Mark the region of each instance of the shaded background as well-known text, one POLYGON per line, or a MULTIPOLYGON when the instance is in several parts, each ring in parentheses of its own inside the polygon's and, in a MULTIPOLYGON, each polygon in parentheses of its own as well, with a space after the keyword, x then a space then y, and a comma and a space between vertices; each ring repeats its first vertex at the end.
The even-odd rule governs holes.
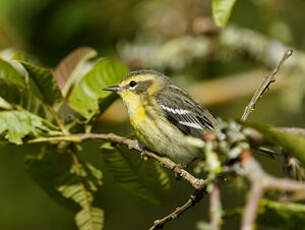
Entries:
MULTIPOLYGON (((207 105, 216 116, 228 119, 240 117, 256 84, 251 82, 254 77, 258 82, 274 65, 273 59, 278 60, 285 45, 295 49, 298 59, 291 69, 283 70, 275 90, 269 93, 259 103, 254 113, 250 115, 250 120, 281 126, 294 126, 305 127, 305 105, 304 101, 305 89, 304 71, 301 66, 305 64, 305 59, 301 58, 305 49, 305 39, 304 20, 305 2, 301 0, 239 0, 234 8, 230 24, 223 31, 216 28, 211 19, 211 2, 204 0, 185 0, 151 1, 127 0, 123 1, 101 0, 26 0, 0 0, 0 49, 14 48, 27 54, 40 65, 54 68, 61 59, 74 49, 83 46, 90 46, 96 49, 100 56, 116 56, 127 64, 131 69, 152 68, 163 72, 172 77, 175 82, 190 90, 199 101, 207 105), (232 95, 242 89, 247 92, 230 99, 222 96, 231 90, 232 95), (217 85, 215 89, 204 87, 208 84, 217 85), (205 90, 211 92, 202 99, 205 90)), ((75 229, 73 213, 60 206, 48 197, 32 180, 26 172, 23 165, 23 158, 26 153, 36 151, 31 147, 23 148, 12 146, 3 147, 0 142, 0 229, 12 230, 19 229, 75 229)), ((170 197, 164 206, 154 206, 122 191, 115 185, 105 171, 105 181, 97 200, 99 206, 105 210, 105 229, 147 229, 154 220, 167 214, 187 199, 191 189, 186 183, 173 180, 173 189, 170 197)), ((97 132, 111 131, 126 135, 131 132, 123 109, 118 103, 95 124, 97 132)), ((168 226, 164 229, 196 229, 199 220, 208 220, 208 198, 168 226)), ((223 182, 223 198, 225 209, 244 203, 246 185, 237 179, 223 182)), ((98 150, 98 144, 85 144, 81 157, 88 158, 98 167, 103 167, 102 159, 98 150)), ((258 155, 266 170, 281 176, 281 159, 271 159, 258 155)), ((239 221, 232 219, 225 224, 225 229, 236 229, 239 221)))

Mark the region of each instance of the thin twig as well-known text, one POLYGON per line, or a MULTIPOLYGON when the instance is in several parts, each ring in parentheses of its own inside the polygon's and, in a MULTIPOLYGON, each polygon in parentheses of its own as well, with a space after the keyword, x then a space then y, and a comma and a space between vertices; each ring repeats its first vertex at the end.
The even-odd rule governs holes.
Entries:
POLYGON ((113 134, 112 133, 106 134, 85 133, 83 134, 77 134, 64 136, 39 138, 28 141, 28 143, 52 142, 66 141, 67 142, 74 142, 78 143, 87 140, 99 140, 108 141, 112 143, 118 144, 122 144, 127 145, 129 149, 135 150, 145 154, 145 155, 158 161, 160 165, 174 171, 174 173, 180 176, 191 184, 196 190, 200 190, 204 188, 208 182, 208 180, 205 180, 195 177, 168 158, 160 156, 157 154, 150 151, 145 150, 139 145, 137 141, 133 140, 113 134))
POLYGON ((212 191, 210 195, 210 212, 211 224, 212 230, 219 230, 221 226, 222 222, 222 218, 221 220, 222 214, 222 208, 221 201, 220 188, 218 183, 217 180, 216 180, 212 191))
POLYGON ((278 72, 283 63, 292 55, 293 51, 291 50, 287 50, 284 54, 280 61, 276 67, 271 74, 265 77, 263 81, 259 87, 256 91, 248 105, 245 110, 242 116, 241 120, 244 121, 248 118, 249 114, 254 110, 255 106, 258 101, 262 96, 267 89, 269 88, 270 84, 275 82, 275 76, 278 72))
POLYGON ((167 223, 175 219, 185 212, 187 210, 199 202, 203 197, 204 190, 196 190, 190 197, 185 204, 181 206, 176 208, 173 212, 161 219, 155 220, 152 227, 149 228, 149 230, 153 230, 160 229, 167 223))

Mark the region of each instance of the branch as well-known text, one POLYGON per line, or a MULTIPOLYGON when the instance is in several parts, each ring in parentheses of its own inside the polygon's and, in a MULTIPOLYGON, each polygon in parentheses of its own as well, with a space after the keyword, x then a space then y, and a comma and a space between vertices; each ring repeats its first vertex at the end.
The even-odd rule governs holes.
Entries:
POLYGON ((161 229, 165 224, 175 219, 182 214, 187 210, 199 202, 203 197, 204 190, 196 190, 190 197, 187 202, 183 205, 179 207, 177 207, 175 211, 174 211, 168 215, 161 219, 155 220, 152 227, 149 228, 149 230, 161 229))
POLYGON ((77 134, 64 136, 54 137, 39 138, 27 141, 27 143, 53 142, 65 141, 68 142, 75 142, 77 143, 88 140, 99 140, 108 141, 112 143, 118 144, 122 144, 127 145, 129 149, 135 150, 145 154, 147 156, 154 159, 160 163, 160 165, 173 171, 175 174, 180 176, 187 181, 192 185, 194 189, 198 190, 202 190, 207 184, 210 180, 205 180, 195 177, 168 158, 160 156, 154 152, 148 151, 140 146, 136 140, 133 140, 113 134, 112 133, 106 134, 85 133, 83 134, 77 134))
POLYGON ((242 175, 248 178, 252 185, 249 196, 249 199, 243 214, 241 230, 252 230, 254 225, 257 213, 257 209, 260 201, 266 191, 272 190, 289 191, 305 191, 305 183, 293 181, 288 179, 284 179, 276 178, 264 172, 259 163, 253 158, 251 153, 247 149, 240 155, 241 161, 241 165, 243 170, 242 175))
POLYGON ((246 108, 242 116, 241 120, 244 121, 248 118, 249 114, 254 110, 255 106, 258 101, 262 96, 267 89, 269 88, 270 84, 275 82, 275 76, 278 72, 283 63, 292 55, 293 51, 291 50, 287 50, 284 54, 280 61, 276 67, 271 74, 265 77, 263 81, 259 87, 256 91, 247 107, 246 108))
POLYGON ((212 191, 210 195, 210 212, 211 224, 212 230, 219 230, 222 223, 222 218, 221 220, 222 215, 221 198, 219 185, 217 181, 218 180, 216 180, 212 191))

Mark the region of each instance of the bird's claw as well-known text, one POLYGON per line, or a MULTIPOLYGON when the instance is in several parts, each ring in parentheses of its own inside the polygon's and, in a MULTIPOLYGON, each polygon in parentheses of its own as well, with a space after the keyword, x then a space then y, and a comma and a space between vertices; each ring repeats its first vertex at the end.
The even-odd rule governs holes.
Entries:
POLYGON ((180 180, 182 176, 182 171, 180 171, 184 169, 183 168, 181 165, 177 164, 178 165, 175 165, 174 169, 176 180, 180 180))
POLYGON ((149 157, 145 151, 142 151, 140 157, 141 155, 141 159, 145 161, 146 161, 150 158, 149 157))

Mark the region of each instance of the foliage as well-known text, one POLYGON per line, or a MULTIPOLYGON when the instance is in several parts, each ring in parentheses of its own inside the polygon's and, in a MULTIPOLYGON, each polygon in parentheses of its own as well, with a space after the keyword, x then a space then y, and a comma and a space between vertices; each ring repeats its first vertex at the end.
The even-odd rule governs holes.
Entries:
POLYGON ((27 111, 20 110, 22 111, 0 111, 0 134, 5 134, 5 137, 9 142, 17 144, 21 144, 23 143, 22 139, 26 136, 30 135, 38 137, 40 136, 44 136, 61 135, 60 131, 52 124, 48 121, 38 116, 27 111))
MULTIPOLYGON (((0 82, 1 92, 0 133, 8 142, 20 145, 39 138, 55 137, 67 135, 72 130, 79 130, 80 126, 91 125, 95 117, 99 116, 114 100, 115 96, 111 93, 102 91, 104 87, 117 84, 128 72, 128 68, 119 61, 108 58, 104 58, 92 63, 85 62, 97 53, 92 48, 81 48, 73 53, 60 64, 55 71, 34 65, 15 55, 5 60, 0 59, 0 82), (60 112, 63 107, 71 106, 74 110, 64 110, 64 113, 60 112), (65 75, 65 81, 59 84, 58 80, 65 75), (74 116, 72 120, 64 119, 70 116, 74 116), (88 66, 87 71, 83 71, 84 65, 88 66), (76 112, 81 116, 75 117, 76 112)), ((104 218, 104 211, 93 204, 95 194, 102 184, 102 172, 87 161, 81 161, 77 153, 79 148, 77 145, 50 141, 49 145, 42 146, 40 154, 29 153, 26 157, 27 170, 34 180, 55 200, 61 204, 74 210, 76 224, 80 230, 93 230, 102 229, 104 218)), ((169 181, 164 171, 156 164, 143 163, 135 154, 125 149, 121 149, 119 153, 112 150, 103 149, 104 158, 111 172, 121 185, 129 191, 155 203, 160 203, 160 199, 169 188, 169 181), (122 164, 117 164, 116 158, 120 159, 122 164), (122 178, 130 178, 123 181, 122 178), (141 192, 137 193, 139 187, 141 192)))
POLYGON ((113 102, 116 97, 113 93, 101 90, 104 88, 111 85, 115 85, 119 83, 122 79, 128 72, 128 68, 119 62, 115 60, 109 59, 100 59, 91 69, 91 70, 82 77, 71 91, 71 93, 68 98, 70 106, 82 115, 88 120, 93 119, 91 118, 98 115, 102 112, 113 102))
POLYGON ((160 204, 160 202, 165 200, 167 193, 169 189, 169 179, 167 175, 160 166, 160 165, 155 162, 145 162, 139 158, 139 154, 134 151, 129 151, 126 147, 122 146, 117 146, 114 148, 108 145, 103 144, 102 148, 102 152, 106 167, 110 171, 113 176, 116 183, 125 190, 130 192, 144 199, 156 204, 160 204))
POLYGON ((258 130, 263 134, 264 134, 264 138, 272 143, 275 143, 283 147, 284 151, 285 152, 289 153, 289 155, 293 156, 299 160, 304 166, 305 164, 305 155, 304 151, 305 147, 305 139, 304 137, 299 135, 286 132, 281 130, 277 128, 266 125, 260 124, 250 124, 251 126, 256 128, 258 130))
MULTIPOLYGON (((64 59, 55 71, 34 65, 15 55, 5 60, 0 60, 0 78, 2 109, 0 113, 0 133, 8 142, 21 145, 42 140, 50 143, 42 146, 39 154, 29 153, 26 157, 26 168, 30 175, 43 189, 54 200, 75 212, 75 220, 79 230, 93 230, 102 229, 104 222, 104 211, 94 204, 95 195, 103 183, 103 171, 94 167, 90 162, 80 160, 78 153, 80 148, 78 144, 68 143, 70 132, 88 129, 93 123, 115 99, 115 95, 109 92, 103 92, 102 88, 117 84, 128 72, 128 68, 119 61, 109 58, 103 58, 96 61, 88 60, 97 53, 91 48, 80 48, 64 59), (70 106, 69 110, 62 109, 70 106), (74 119, 67 119, 70 115, 74 119), (63 81, 58 80, 63 77, 63 81)), ((166 200, 166 196, 169 190, 169 178, 160 165, 155 162, 142 160, 137 152, 130 150, 123 145, 110 146, 109 141, 100 146, 105 168, 113 177, 114 181, 123 189, 143 199, 159 205, 166 200)), ((236 159, 244 149, 250 148, 245 135, 240 132, 240 126, 233 122, 227 122, 219 120, 220 128, 217 134, 223 154, 221 164, 236 159), (221 139, 225 132, 227 139, 221 139)), ((286 133, 265 125, 251 125, 265 135, 266 140, 276 145, 280 145, 293 156, 304 163, 304 137, 286 133)), ((212 167, 210 155, 212 145, 206 144, 205 149, 208 158, 202 169, 198 166, 197 171, 207 172, 211 175, 222 171, 217 153, 213 153, 213 160, 218 162, 217 171, 212 167)), ((74 142, 82 141, 76 136, 70 138, 74 142)), ((272 214, 272 208, 267 212, 272 214)), ((287 208, 284 203, 283 208, 287 208)))
MULTIPOLYGON (((299 48, 297 58, 290 63, 291 69, 285 72, 289 76, 289 84, 283 84, 286 94, 282 93, 286 106, 280 106, 283 117, 287 117, 286 110, 291 107, 295 111, 304 105, 304 39, 297 33, 304 33, 299 22, 304 4, 299 0, 294 8, 285 1, 241 1, 231 0, 211 0, 214 21, 218 27, 225 27, 230 19, 233 8, 238 12, 232 17, 233 26, 217 29, 209 17, 210 11, 204 8, 209 1, 176 0, 164 1, 146 1, 132 0, 114 4, 108 0, 104 1, 94 0, 89 3, 82 1, 31 1, 23 8, 19 8, 19 1, 5 0, 6 4, 12 6, 13 11, 5 14, 14 16, 3 21, 1 13, 5 8, 0 4, 0 47, 16 46, 25 48, 42 63, 52 66, 73 47, 84 44, 94 46, 103 51, 104 56, 115 53, 120 59, 107 58, 93 59, 98 53, 90 47, 82 47, 74 51, 61 61, 55 69, 49 69, 36 64, 33 60, 11 50, 1 53, 0 66, 0 145, 20 144, 26 153, 25 160, 27 171, 36 183, 57 203, 72 210, 75 215, 75 222, 79 229, 88 230, 102 229, 104 225, 104 207, 107 222, 107 201, 103 200, 105 185, 114 181, 123 191, 127 191, 126 196, 130 193, 154 204, 162 204, 166 201, 170 186, 168 176, 161 166, 151 159, 144 161, 140 159, 139 153, 131 150, 122 145, 111 145, 108 140, 101 147, 98 161, 90 161, 81 157, 80 150, 82 146, 60 138, 79 132, 90 132, 91 128, 98 121, 105 130, 109 128, 105 120, 97 120, 115 100, 116 94, 100 90, 104 87, 115 85, 124 77, 129 70, 121 60, 131 68, 152 68, 168 73, 181 83, 192 82, 206 76, 210 78, 248 70, 258 66, 273 67, 286 44, 299 48), (43 140, 48 143, 33 146, 41 151, 33 150, 29 144, 38 140, 43 140), (106 180, 106 174, 110 175, 113 180, 106 180)), ((286 229, 294 229, 304 225, 304 205, 300 203, 288 203, 264 200, 260 203, 257 224, 286 229)), ((221 165, 234 162, 245 147, 248 148, 249 141, 235 123, 222 122, 222 131, 226 132, 227 137, 221 140, 222 132, 218 135, 220 147, 224 154, 220 156, 210 150, 215 155, 207 155, 207 161, 195 168, 199 172, 207 173, 210 166, 220 158, 221 165)), ((304 174, 305 153, 304 137, 286 132, 275 127, 263 124, 249 125, 264 135, 268 145, 283 150, 288 156, 297 158, 302 164, 298 167, 304 174)), ((248 86, 236 83, 228 95, 224 86, 232 84, 234 76, 218 87, 208 87, 215 95, 207 97, 199 86, 201 104, 213 97, 218 105, 217 95, 223 95, 226 103, 235 92, 245 95, 244 91, 248 86)), ((225 117, 237 116, 232 104, 229 109, 225 106, 219 114, 225 117)), ((202 222, 198 228, 208 230, 211 226, 202 222)), ((297 125, 295 113, 287 121, 297 125)), ((91 151, 85 146, 86 156, 92 156, 91 151)), ((263 116, 272 119, 267 111, 263 116)), ((90 141, 89 148, 97 148, 90 141)), ((206 145, 204 150, 208 151, 212 146, 206 145)), ((222 170, 218 164, 215 171, 222 170)), ((148 215, 152 212, 145 207, 148 215)), ((111 206, 120 205, 109 202, 111 206)), ((304 124, 301 116, 299 123, 304 124)), ((280 119, 276 110, 276 119, 280 119)), ((78 139, 72 142, 84 142, 78 139)), ((15 212, 12 216, 16 219, 15 212)))
MULTIPOLYGON (((304 229, 305 211, 305 206, 301 204, 289 202, 284 203, 265 199, 260 202, 259 206, 258 217, 258 223, 265 226, 270 226, 275 227, 278 229, 285 229, 289 230, 300 229, 304 229)), ((234 216, 240 217, 243 209, 242 207, 229 210, 225 211, 224 216, 226 218, 230 218, 234 216)))
POLYGON ((230 17, 233 7, 236 2, 236 0, 213 0, 212 6, 213 10, 213 17, 215 21, 216 25, 222 27, 226 25, 230 17))
POLYGON ((27 170, 37 183, 54 199, 67 207, 71 208, 74 210, 79 210, 75 216, 76 222, 80 230, 97 230, 102 228, 104 219, 103 210, 92 206, 94 195, 102 184, 102 172, 88 162, 83 162, 79 161, 78 156, 68 147, 60 150, 53 146, 48 146, 43 148, 41 153, 35 156, 31 155, 26 159, 27 170), (74 204, 79 204, 78 209, 74 204), (70 203, 72 199, 75 203, 70 203))

